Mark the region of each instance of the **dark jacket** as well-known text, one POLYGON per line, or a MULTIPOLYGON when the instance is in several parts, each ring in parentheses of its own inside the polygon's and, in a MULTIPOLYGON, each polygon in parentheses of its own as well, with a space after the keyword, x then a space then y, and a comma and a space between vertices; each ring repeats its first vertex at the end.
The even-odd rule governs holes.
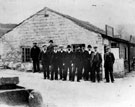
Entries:
POLYGON ((115 58, 113 54, 114 53, 108 52, 110 53, 105 53, 104 56, 104 67, 113 67, 114 61, 115 63, 115 58))
POLYGON ((58 65, 58 61, 59 55, 58 57, 58 52, 55 53, 54 51, 52 54, 52 60, 51 61, 53 65, 58 65))
POLYGON ((47 52, 52 53, 54 50, 54 45, 49 45, 47 48, 47 52))
POLYGON ((64 60, 63 60, 66 66, 70 66, 72 64, 73 58, 73 52, 67 53, 69 52, 65 52, 65 55, 64 60))
POLYGON ((31 48, 31 56, 32 60, 39 60, 40 50, 41 49, 37 46, 35 46, 31 48))
POLYGON ((96 55, 95 53, 92 61, 92 66, 95 67, 99 68, 100 67, 102 62, 102 58, 101 54, 97 52, 96 55))
POLYGON ((49 60, 48 52, 45 52, 41 51, 40 55, 40 59, 42 64, 49 65, 50 61, 49 60))
POLYGON ((90 55, 88 51, 87 52, 87 57, 86 55, 87 61, 88 66, 92 67, 94 55, 94 52, 92 50, 90 55))
POLYGON ((75 59, 74 57, 75 61, 74 63, 77 65, 75 66, 83 66, 83 59, 82 52, 78 51, 76 52, 75 53, 75 59))
POLYGON ((64 52, 59 51, 58 54, 58 65, 61 66, 62 66, 64 62, 65 52, 63 51, 64 52))

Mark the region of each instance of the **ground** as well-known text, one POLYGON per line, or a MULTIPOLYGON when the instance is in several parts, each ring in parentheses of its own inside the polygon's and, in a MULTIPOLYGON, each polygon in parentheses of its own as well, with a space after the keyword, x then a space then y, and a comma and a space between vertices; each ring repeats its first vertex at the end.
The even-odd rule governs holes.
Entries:
POLYGON ((37 73, 25 72, 10 70, 0 70, 0 75, 1 77, 6 76, 6 77, 13 76, 19 76, 20 80, 20 81, 19 85, 23 86, 27 88, 31 88, 36 90, 40 92, 42 95, 44 100, 45 106, 46 107, 135 107, 135 100, 134 102, 135 96, 135 73, 134 71, 130 73, 123 78, 119 79, 115 79, 115 82, 113 83, 106 83, 103 81, 99 83, 92 83, 89 81, 74 82, 66 81, 62 81, 60 80, 56 81, 44 80, 43 78, 43 74, 41 73, 37 73))

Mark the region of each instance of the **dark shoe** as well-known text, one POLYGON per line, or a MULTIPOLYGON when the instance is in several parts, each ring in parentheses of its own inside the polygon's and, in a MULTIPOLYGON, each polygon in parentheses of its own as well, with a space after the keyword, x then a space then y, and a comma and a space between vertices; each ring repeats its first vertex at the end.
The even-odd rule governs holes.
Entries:
POLYGON ((110 81, 113 83, 114 83, 114 81, 110 81))

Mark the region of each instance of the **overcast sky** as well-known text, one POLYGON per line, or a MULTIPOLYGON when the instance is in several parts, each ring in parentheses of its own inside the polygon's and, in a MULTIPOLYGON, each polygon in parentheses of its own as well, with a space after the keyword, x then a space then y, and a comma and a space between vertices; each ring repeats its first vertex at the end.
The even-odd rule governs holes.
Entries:
POLYGON ((23 20, 27 18, 38 11, 44 8, 44 7, 48 7, 59 12, 66 14, 85 21, 88 21, 93 24, 101 28, 104 28, 105 24, 112 25, 110 26, 116 27, 116 26, 121 24, 128 25, 135 25, 135 0, 0 0, 0 23, 19 23, 23 20))

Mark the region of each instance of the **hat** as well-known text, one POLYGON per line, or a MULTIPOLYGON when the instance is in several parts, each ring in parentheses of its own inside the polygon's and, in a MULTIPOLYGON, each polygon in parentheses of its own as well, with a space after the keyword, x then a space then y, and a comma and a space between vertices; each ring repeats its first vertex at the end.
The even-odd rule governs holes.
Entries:
POLYGON ((71 48, 70 44, 69 46, 68 44, 67 48, 71 48))
POLYGON ((96 46, 94 46, 94 49, 99 48, 96 46))
POLYGON ((44 45, 41 47, 46 47, 48 45, 44 45))
POLYGON ((91 44, 90 46, 89 44, 87 48, 92 48, 91 44))
POLYGON ((108 47, 107 45, 106 49, 110 49, 109 45, 108 47))
POLYGON ((64 46, 62 45, 60 45, 59 48, 64 48, 64 46))
POLYGON ((38 44, 35 42, 33 42, 33 44, 38 44))
POLYGON ((53 43, 53 40, 50 40, 49 43, 53 43))

